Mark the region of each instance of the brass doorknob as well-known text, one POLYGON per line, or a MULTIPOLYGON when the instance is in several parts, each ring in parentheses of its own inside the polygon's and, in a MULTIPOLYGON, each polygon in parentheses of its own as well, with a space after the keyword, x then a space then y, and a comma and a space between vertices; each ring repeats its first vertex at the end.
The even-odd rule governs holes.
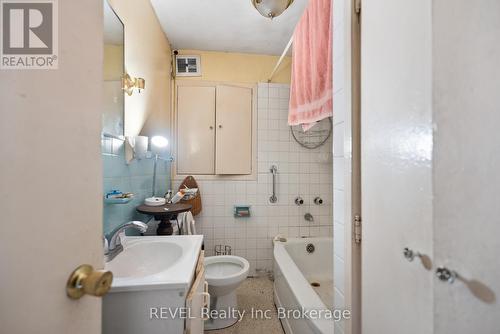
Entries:
POLYGON ((75 269, 70 276, 67 282, 66 291, 69 298, 74 299, 80 299, 84 294, 100 297, 106 294, 110 290, 113 277, 112 271, 96 270, 90 265, 84 264, 75 269))

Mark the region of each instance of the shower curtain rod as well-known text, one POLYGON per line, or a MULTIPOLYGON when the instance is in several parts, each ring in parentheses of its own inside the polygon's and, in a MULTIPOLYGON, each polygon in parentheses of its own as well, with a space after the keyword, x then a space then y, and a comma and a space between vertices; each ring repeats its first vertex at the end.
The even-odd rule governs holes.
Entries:
POLYGON ((293 34, 289 41, 279 59, 268 79, 268 83, 270 83, 274 75, 281 64, 281 63, 286 55, 286 54, 291 46, 293 41, 293 34))

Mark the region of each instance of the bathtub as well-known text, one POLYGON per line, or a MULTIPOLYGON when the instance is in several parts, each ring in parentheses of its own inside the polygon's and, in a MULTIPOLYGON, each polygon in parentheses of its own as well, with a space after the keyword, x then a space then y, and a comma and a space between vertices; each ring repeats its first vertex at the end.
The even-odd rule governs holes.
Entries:
POLYGON ((310 333, 321 334, 333 334, 334 320, 324 315, 315 314, 311 317, 304 317, 302 312, 299 316, 299 310, 333 310, 333 238, 289 238, 288 239, 274 242, 274 301, 278 310, 278 315, 286 334, 306 334, 310 333))

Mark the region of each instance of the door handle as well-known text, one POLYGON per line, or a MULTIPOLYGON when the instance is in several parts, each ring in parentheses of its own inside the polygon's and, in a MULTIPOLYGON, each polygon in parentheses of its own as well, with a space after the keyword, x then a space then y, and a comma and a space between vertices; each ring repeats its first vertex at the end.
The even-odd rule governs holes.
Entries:
POLYGON ((69 298, 74 299, 80 299, 84 294, 100 297, 106 294, 110 290, 113 277, 112 271, 96 270, 90 265, 84 264, 75 269, 71 274, 67 282, 66 291, 69 298))

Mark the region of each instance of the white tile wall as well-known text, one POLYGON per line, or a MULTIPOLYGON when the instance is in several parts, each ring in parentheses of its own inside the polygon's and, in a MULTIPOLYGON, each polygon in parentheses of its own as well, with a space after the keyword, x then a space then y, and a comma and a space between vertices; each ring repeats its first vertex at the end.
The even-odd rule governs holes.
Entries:
POLYGON ((332 218, 332 138, 318 149, 310 150, 303 148, 294 141, 287 124, 289 93, 289 85, 261 83, 258 87, 258 150, 257 154, 258 176, 256 181, 203 180, 198 182, 202 194, 203 212, 195 218, 198 231, 204 234, 206 256, 213 255, 214 245, 219 244, 231 245, 234 255, 245 257, 250 262, 252 275, 256 269, 272 270, 272 238, 278 234, 291 237, 306 236, 332 236, 332 218), (271 165, 277 165, 278 170, 277 194, 278 202, 274 204, 269 203, 272 187, 272 178, 269 170, 271 165), (235 204, 251 204, 251 218, 233 218, 233 208, 235 204), (305 200, 305 205, 298 207, 293 203, 298 194, 305 200), (308 212, 314 216, 314 222, 310 223, 304 220, 303 215, 308 212), (320 206, 314 205, 313 200, 317 196, 321 196, 325 203, 320 206))

